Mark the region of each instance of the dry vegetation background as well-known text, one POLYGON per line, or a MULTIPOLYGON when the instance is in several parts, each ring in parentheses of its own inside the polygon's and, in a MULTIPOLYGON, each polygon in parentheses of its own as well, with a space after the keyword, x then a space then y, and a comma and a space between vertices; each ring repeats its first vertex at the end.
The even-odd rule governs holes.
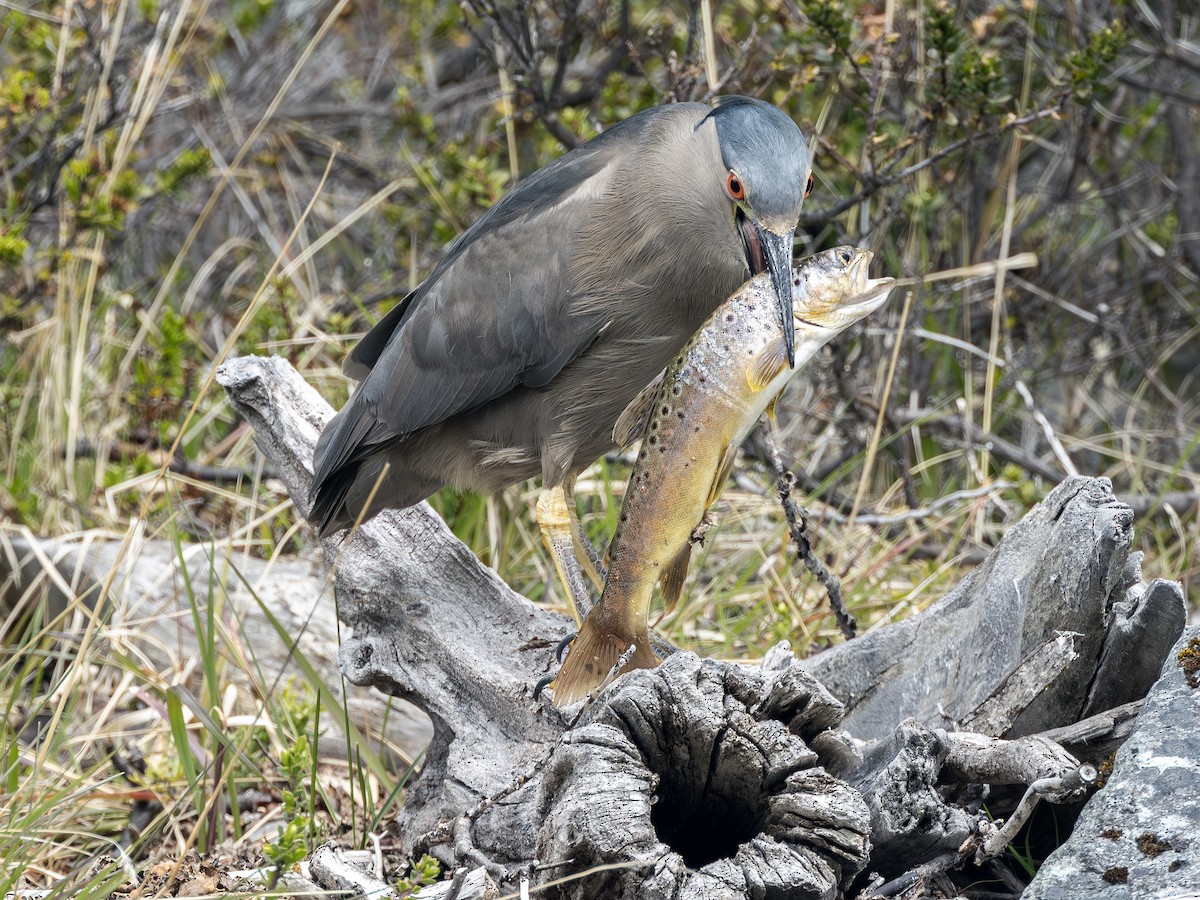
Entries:
MULTIPOLYGON (((743 92, 779 103, 812 138, 818 181, 797 234, 797 256, 845 242, 874 248, 877 269, 906 279, 887 308, 812 364, 780 404, 779 439, 802 487, 814 543, 840 577, 863 626, 901 616, 937 598, 1057 481, 1070 472, 1108 476, 1137 510, 1146 574, 1181 579, 1194 608, 1200 599, 1200 17, 1172 0, 869 3, 852 0, 408 2, 24 0, 0 8, 0 537, 142 532, 168 541, 225 544, 267 559, 309 551, 312 538, 210 379, 228 353, 284 354, 337 406, 348 391, 338 367, 351 341, 432 268, 448 243, 518 178, 623 117, 654 104, 743 92)), ((137 870, 147 896, 203 874, 202 858, 224 867, 287 866, 330 833, 362 845, 402 795, 405 765, 373 767, 321 764, 310 740, 325 712, 302 684, 286 693, 216 638, 209 597, 190 597, 205 652, 166 671, 149 671, 99 624, 79 654, 58 655, 66 625, 26 607, 6 611, 7 650, 0 673, 0 893, 19 885, 99 897, 137 870), (214 801, 247 789, 265 793, 246 818, 214 801), (211 761, 227 744, 236 732, 239 761, 214 774, 211 761), (144 834, 122 833, 137 802, 152 810, 144 834)), ((781 637, 814 648, 838 635, 818 587, 792 560, 758 441, 751 441, 679 611, 660 625, 672 638, 704 653, 754 658, 781 637)), ((560 603, 529 512, 530 485, 487 499, 445 491, 433 500, 457 533, 519 590, 544 603, 560 603)), ((578 488, 592 536, 610 537, 628 463, 602 460, 578 488)))

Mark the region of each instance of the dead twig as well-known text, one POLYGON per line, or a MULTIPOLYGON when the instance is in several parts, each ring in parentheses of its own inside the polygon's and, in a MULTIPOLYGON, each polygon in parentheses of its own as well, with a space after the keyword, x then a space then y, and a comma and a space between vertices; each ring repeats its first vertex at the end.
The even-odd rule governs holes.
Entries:
POLYGON ((1093 744, 1110 739, 1124 739, 1132 730, 1133 725, 1144 703, 1144 699, 1139 699, 1094 715, 1072 724, 1043 732, 1037 735, 1061 745, 1093 744))
POLYGON ((1021 828, 1028 820, 1039 800, 1044 799, 1055 803, 1066 802, 1077 797, 1095 783, 1097 772, 1093 766, 1084 763, 1062 775, 1039 779, 1029 786, 1014 812, 1000 828, 981 821, 982 831, 969 836, 957 851, 943 854, 875 888, 869 888, 859 895, 858 900, 881 900, 903 894, 919 883, 923 883, 970 863, 980 865, 1003 853, 1021 828))
POLYGON ((1000 854, 1012 842, 1031 816, 1039 800, 1046 800, 1053 803, 1062 803, 1077 799, 1096 783, 1098 776, 1097 768, 1089 764, 1083 764, 1063 775, 1043 778, 1030 784, 1018 805, 1001 828, 989 835, 976 852, 976 860, 980 862, 1000 854))
POLYGON ((1122 496, 1123 502, 1130 506, 1136 517, 1142 517, 1150 515, 1162 515, 1169 510, 1182 517, 1200 504, 1200 491, 1174 492, 1154 495, 1148 494, 1128 496, 1122 496))
POLYGON ((897 896, 920 882, 927 881, 959 867, 970 858, 981 843, 981 837, 973 834, 958 851, 945 854, 914 868, 874 889, 870 889, 859 896, 858 900, 880 900, 897 896))
MULTIPOLYGON (((1044 107, 1023 116, 1012 118, 998 127, 974 132, 946 146, 921 160, 902 169, 895 169, 904 154, 897 154, 890 164, 878 172, 856 172, 863 186, 856 192, 828 209, 801 216, 800 221, 802 227, 809 231, 816 231, 838 216, 869 198, 880 189, 902 181, 923 170, 935 165, 945 158, 986 138, 997 138, 1009 132, 1048 118, 1054 118, 1060 115, 1068 95, 1063 92, 1044 107)), ((821 146, 823 152, 829 149, 829 143, 822 141, 821 146)), ((905 151, 914 145, 905 145, 905 151)))
POLYGON ((795 477, 783 464, 779 449, 768 427, 760 420, 760 431, 771 467, 777 479, 777 489, 789 528, 789 532, 797 550, 797 554, 806 567, 824 586, 828 595, 832 612, 844 637, 853 638, 857 632, 857 622, 846 606, 838 579, 815 555, 806 532, 807 514, 792 497, 792 491, 795 485, 795 477))

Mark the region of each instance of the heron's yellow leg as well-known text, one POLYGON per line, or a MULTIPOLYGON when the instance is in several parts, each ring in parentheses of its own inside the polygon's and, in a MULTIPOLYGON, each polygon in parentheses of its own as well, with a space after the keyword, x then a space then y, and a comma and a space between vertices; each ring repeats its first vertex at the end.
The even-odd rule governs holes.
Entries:
POLYGON ((550 553, 560 580, 566 590, 578 626, 593 605, 593 599, 585 581, 576 547, 575 528, 579 525, 572 505, 568 498, 568 491, 564 486, 558 485, 542 491, 536 504, 536 518, 545 544, 550 553))
POLYGON ((568 512, 576 557, 584 573, 598 592, 603 593, 606 570, 600 553, 588 537, 579 519, 573 494, 574 478, 564 484, 563 491, 568 512))

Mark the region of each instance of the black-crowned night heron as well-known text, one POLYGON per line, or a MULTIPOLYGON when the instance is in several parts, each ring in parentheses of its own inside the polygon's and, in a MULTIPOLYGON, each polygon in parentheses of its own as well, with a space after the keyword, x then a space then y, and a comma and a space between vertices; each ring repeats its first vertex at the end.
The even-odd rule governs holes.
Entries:
POLYGON ((786 335, 789 363, 794 359, 791 284, 792 235, 812 180, 807 144, 795 123, 782 110, 756 99, 731 96, 712 106, 688 102, 651 109, 625 120, 520 182, 455 241, 431 275, 384 316, 351 352, 343 370, 362 383, 320 436, 316 449, 311 516, 324 536, 386 508, 410 507, 447 484, 487 492, 539 475, 544 480, 536 516, 559 573, 577 606, 586 602, 579 564, 597 581, 595 565, 584 552, 571 489, 577 474, 613 447, 612 428, 625 406, 658 374, 715 308, 752 274, 770 270, 786 335))

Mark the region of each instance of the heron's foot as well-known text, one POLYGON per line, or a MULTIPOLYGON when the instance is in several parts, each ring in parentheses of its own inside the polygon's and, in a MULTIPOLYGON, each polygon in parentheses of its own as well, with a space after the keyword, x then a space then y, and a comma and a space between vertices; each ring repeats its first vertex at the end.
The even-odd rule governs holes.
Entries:
POLYGON ((650 631, 650 645, 651 649, 657 658, 661 661, 674 654, 682 649, 672 643, 656 631, 650 631))
POLYGON ((569 520, 576 558, 583 571, 598 593, 602 593, 606 576, 606 568, 603 562, 603 556, 590 540, 579 519, 573 493, 575 478, 571 476, 564 480, 562 487, 564 503, 569 520))
POLYGON ((570 505, 572 535, 574 540, 574 547, 577 559, 584 573, 598 592, 602 593, 607 573, 603 560, 603 555, 589 538, 577 516, 573 501, 570 505))

